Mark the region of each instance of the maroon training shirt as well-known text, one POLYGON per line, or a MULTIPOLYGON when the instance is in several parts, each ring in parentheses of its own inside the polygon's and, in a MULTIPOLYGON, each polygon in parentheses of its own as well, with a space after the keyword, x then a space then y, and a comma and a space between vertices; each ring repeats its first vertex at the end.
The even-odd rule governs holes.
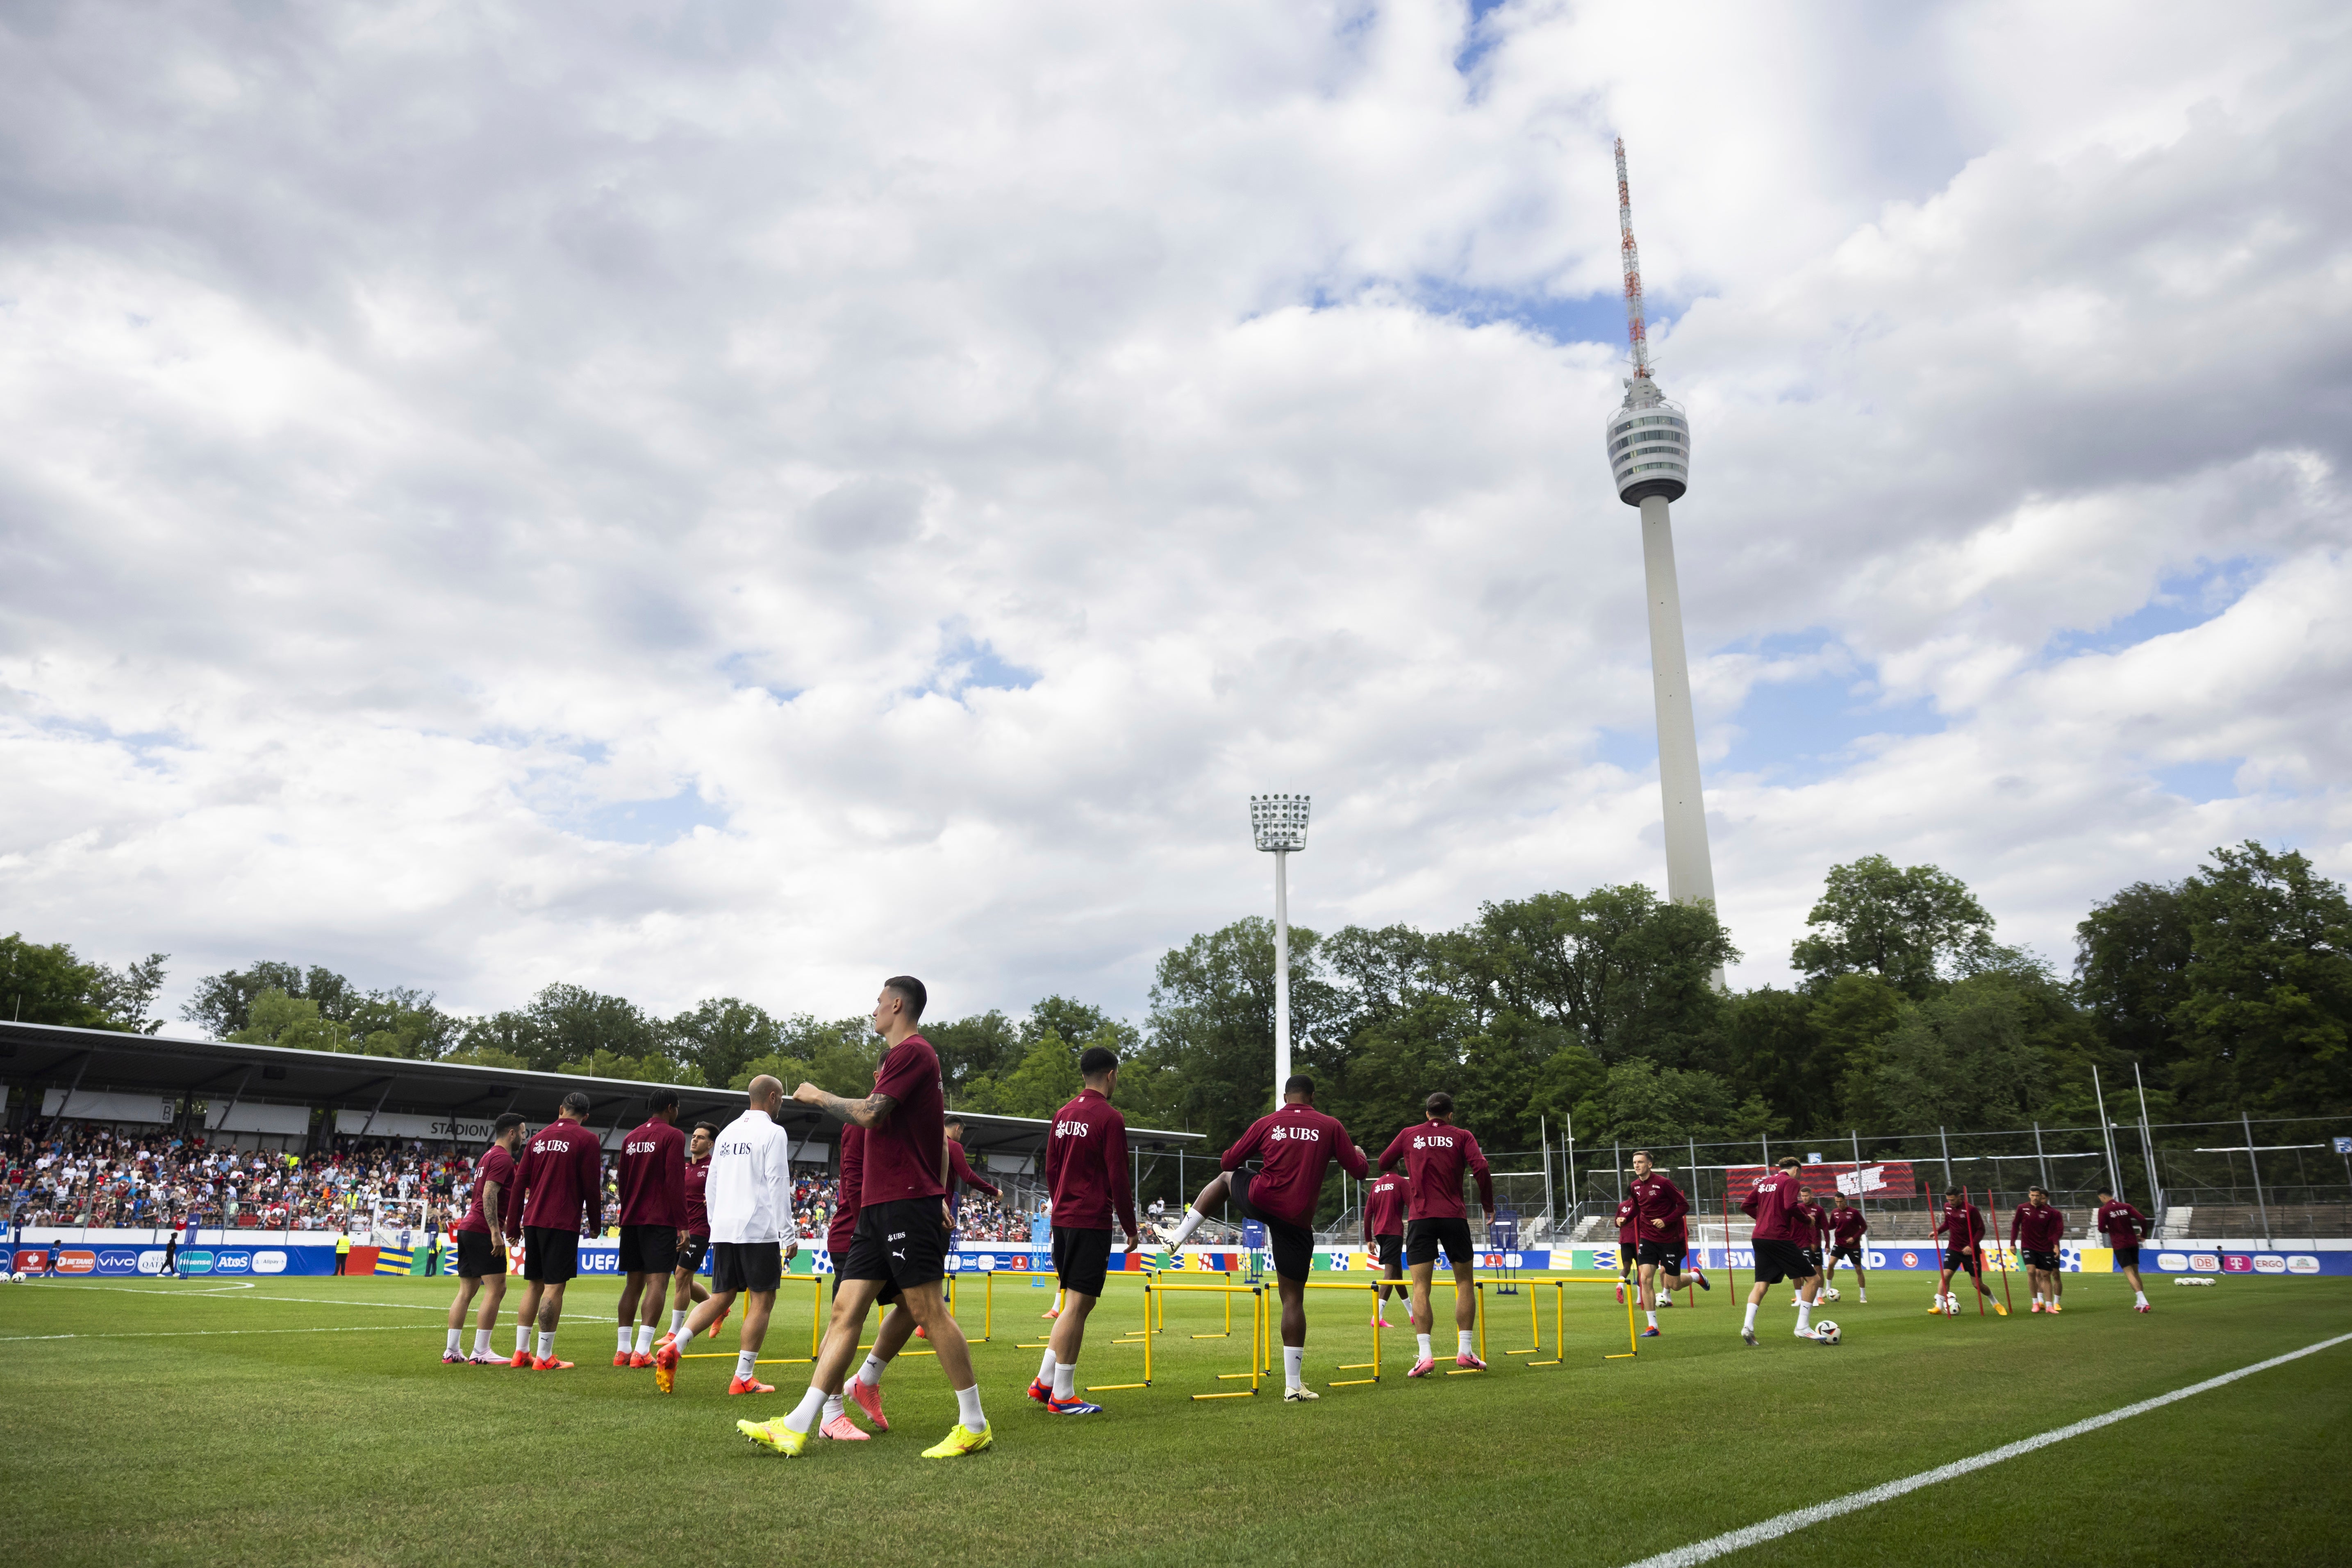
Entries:
POLYGON ((1793 1238, 1807 1247, 1822 1247, 1828 1223, 1828 1213, 1818 1204, 1807 1202, 1799 1205, 1792 1217, 1793 1238))
POLYGON ((602 1231, 602 1151, 598 1136, 576 1121, 560 1120, 545 1127, 529 1142, 519 1166, 518 1185, 522 1189, 520 1224, 525 1226, 580 1231, 584 1212, 593 1231, 602 1231))
POLYGON ((1410 1177, 1399 1173, 1385 1173, 1370 1184, 1365 1192, 1364 1205, 1365 1232, 1368 1237, 1402 1236, 1411 1190, 1410 1177))
POLYGON ((625 1226, 658 1226, 681 1228, 686 1220, 685 1173, 688 1138, 677 1126, 651 1118, 626 1136, 618 1161, 619 1223, 625 1226))
POLYGON ((2117 1200, 2112 1200, 2097 1208, 2095 1226, 2107 1239, 2111 1247, 2125 1249, 2137 1248, 2148 1227, 2147 1217, 2130 1204, 2117 1200))
POLYGON ((516 1163, 505 1148, 494 1143, 476 1163, 469 1209, 455 1230, 486 1234, 490 1230, 485 1206, 487 1184, 495 1181, 502 1189, 502 1209, 510 1215, 516 1207, 516 1163))
POLYGON ((1686 1216, 1690 1209, 1686 1198, 1670 1179, 1654 1170, 1650 1175, 1633 1182, 1629 1193, 1640 1210, 1639 1237, 1645 1241, 1687 1243, 1686 1216))
POLYGON ((2051 1252, 2058 1251, 2063 1233, 2064 1212, 2046 1205, 2025 1204, 2018 1206, 2013 1213, 2011 1234, 2011 1244, 2022 1250, 2051 1252))
POLYGON ((1931 1235, 1948 1237, 1948 1247, 1959 1248, 1972 1247, 1983 1239, 1987 1233, 1981 1212, 1972 1204, 1966 1203, 1956 1205, 1948 1202, 1931 1235))
POLYGON ((1474 1136, 1468 1130, 1432 1121, 1401 1131, 1380 1157, 1379 1165, 1384 1172, 1402 1160, 1412 1184, 1411 1213, 1413 1219, 1445 1217, 1467 1218, 1461 1181, 1465 1168, 1475 1177, 1484 1209, 1491 1215, 1494 1205, 1490 1168, 1474 1136))
POLYGON ((1636 1199, 1629 1195, 1620 1201, 1615 1215, 1620 1247, 1637 1246, 1640 1238, 1640 1205, 1636 1199))
POLYGON ((919 1034, 907 1037, 885 1055, 876 1071, 874 1092, 889 1096, 897 1104, 880 1126, 867 1130, 859 1207, 891 1202, 943 1196, 944 1104, 939 1060, 931 1044, 919 1034))
POLYGON ((1045 1174, 1051 1198, 1051 1216, 1055 1228, 1109 1230, 1115 1218, 1129 1235, 1137 1233, 1124 1118, 1100 1092, 1088 1088, 1055 1112, 1046 1150, 1045 1174))
POLYGON ((994 1197, 1002 1197, 1002 1190, 978 1175, 969 1162, 961 1142, 950 1141, 947 1149, 950 1164, 950 1187, 968 1186, 994 1197))
POLYGON ((1351 1176, 1363 1177, 1370 1168, 1339 1122, 1304 1103, 1286 1103, 1276 1111, 1255 1121, 1223 1156, 1221 1168, 1231 1173, 1254 1157, 1261 1162, 1261 1172, 1250 1182, 1249 1199, 1252 1206, 1273 1217, 1301 1226, 1310 1225, 1327 1171, 1335 1159, 1351 1176))
POLYGON ((683 1184, 685 1221, 682 1228, 689 1235, 708 1237, 710 1230, 705 1197, 710 1159, 707 1156, 701 1161, 688 1161, 684 1171, 683 1184))
POLYGON ((862 1189, 866 1130, 854 1124, 845 1124, 840 1136, 840 1173, 836 1187, 838 1198, 828 1226, 827 1246, 836 1261, 845 1255, 854 1238, 862 1189))
POLYGON ((1752 1236, 1754 1240, 1793 1241, 1793 1221, 1800 1204, 1798 1194, 1801 1182, 1795 1173, 1783 1170, 1777 1170, 1759 1179, 1740 1207, 1756 1221, 1752 1236))
POLYGON ((1843 1206, 1828 1215, 1833 1246, 1840 1248, 1855 1247, 1868 1228, 1867 1223, 1861 1211, 1850 1206, 1843 1206))

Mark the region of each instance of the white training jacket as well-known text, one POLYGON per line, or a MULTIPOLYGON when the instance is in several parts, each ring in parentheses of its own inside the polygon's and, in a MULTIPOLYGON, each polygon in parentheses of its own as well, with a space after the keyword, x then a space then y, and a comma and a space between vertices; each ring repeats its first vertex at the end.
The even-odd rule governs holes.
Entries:
POLYGON ((704 1191, 712 1242, 731 1244, 781 1242, 795 1238, 792 1214, 788 1134, 762 1110, 749 1108, 719 1133, 713 1148, 704 1191))

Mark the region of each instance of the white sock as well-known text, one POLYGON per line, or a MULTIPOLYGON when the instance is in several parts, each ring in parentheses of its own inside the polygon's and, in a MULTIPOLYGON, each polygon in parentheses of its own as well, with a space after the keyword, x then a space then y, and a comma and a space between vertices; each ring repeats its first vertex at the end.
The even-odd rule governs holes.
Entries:
POLYGON ((857 1381, 870 1387, 878 1387, 888 1363, 870 1352, 857 1373, 857 1381))
POLYGON ((1811 1303, 1800 1301, 1798 1311, 1797 1331, 1801 1333, 1810 1329, 1811 1303))
POLYGON ((976 1433, 986 1430, 987 1425, 976 1383, 971 1386, 956 1392, 960 1422, 968 1431, 976 1433))
POLYGON ((616 1353, 626 1353, 631 1351, 633 1338, 630 1325, 623 1324, 617 1327, 616 1353))
POLYGON ((1197 1228, 1206 1216, 1198 1209, 1188 1209, 1176 1226, 1174 1235, 1167 1240, 1170 1247, 1181 1246, 1197 1228))
POLYGON ((635 1353, 645 1354, 650 1353, 653 1347, 655 1333, 654 1326, 650 1324, 642 1324, 637 1327, 633 1349, 635 1353))
POLYGON ((689 1322, 679 1326, 674 1332, 673 1342, 676 1346, 681 1349, 688 1343, 694 1336, 695 1331, 689 1322))
POLYGON ((804 1435, 810 1429, 827 1396, 821 1388, 812 1385, 804 1394, 799 1405, 783 1418, 788 1430, 804 1435))
POLYGON ((2032 1297, 2032 1301, 2034 1305, 2041 1305, 2043 1301, 2043 1297, 2037 1291, 2032 1297))
POLYGON ((829 1424, 835 1418, 845 1415, 845 1411, 843 1395, 835 1394, 824 1398, 821 1412, 821 1419, 823 1423, 829 1424))
POLYGON ((552 1359, 555 1337, 554 1331, 543 1331, 537 1335, 537 1355, 542 1359, 552 1359))
POLYGON ((1053 1379, 1056 1363, 1053 1351, 1049 1347, 1042 1357, 1037 1377, 1037 1381, 1050 1384, 1053 1379))
POLYGON ((1296 1388, 1303 1387, 1303 1347, 1285 1346, 1284 1351, 1284 1364, 1287 1387, 1296 1388))
POLYGON ((1475 1330, 1457 1330, 1457 1354, 1475 1354, 1475 1330))
POLYGON ((1744 1323, 1744 1327, 1749 1330, 1754 1328, 1758 1311, 1759 1303, 1752 1301, 1747 1305, 1744 1323))
POLYGON ((747 1349, 739 1352, 738 1363, 736 1377, 748 1381, 753 1378, 757 1354, 756 1350, 747 1349))
POLYGON ((2136 1304, 2140 1305, 2147 1304, 2144 1291, 2135 1290, 2136 1304))
POLYGON ((1654 1328, 1657 1326, 1655 1312, 1654 1309, 1645 1313, 1647 1320, 1647 1326, 1654 1328))
POLYGON ((1416 1338, 1419 1355, 1422 1360, 1433 1360, 1432 1335, 1425 1333, 1417 1333, 1416 1338))
POLYGON ((1075 1365, 1057 1363, 1052 1374, 1052 1395, 1056 1401, 1068 1402, 1076 1399, 1075 1376, 1075 1365))
POLYGON ((1866 1303, 1867 1300, 1866 1289, 1858 1292, 1858 1300, 1862 1302, 1866 1303))
POLYGON ((519 1322, 516 1326, 516 1337, 515 1349, 518 1353, 528 1352, 530 1348, 531 1327, 528 1322, 519 1322))
POLYGON ((689 1314, 688 1309, 672 1309, 670 1328, 674 1336, 682 1329, 689 1314))
POLYGON ((447 1331, 446 1353, 453 1354, 460 1353, 461 1330, 453 1328, 447 1331))
POLYGON ((487 1356, 491 1353, 492 1339, 492 1331, 485 1329, 477 1329, 473 1354, 479 1356, 487 1356))

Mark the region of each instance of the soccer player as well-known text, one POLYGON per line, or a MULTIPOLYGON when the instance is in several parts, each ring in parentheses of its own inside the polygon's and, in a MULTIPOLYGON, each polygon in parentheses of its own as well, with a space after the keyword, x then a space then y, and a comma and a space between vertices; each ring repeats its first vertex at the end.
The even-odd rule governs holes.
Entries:
POLYGON ((686 1192, 687 1137, 675 1126, 680 1100, 675 1089, 663 1088, 652 1094, 647 1120, 625 1138, 619 1161, 620 1235, 618 1266, 625 1277, 618 1302, 615 1366, 643 1368, 653 1365, 651 1353, 667 1279, 676 1269, 678 1234, 687 1220, 686 1192))
MULTIPOLYGON (((674 1295, 669 1331, 673 1336, 684 1325, 692 1306, 708 1299, 708 1292, 696 1279, 707 1255, 709 1243, 709 1225, 705 1197, 709 1159, 720 1127, 712 1120, 698 1121, 690 1137, 684 1177, 684 1225, 674 1265, 674 1295)), ((710 1327, 713 1333, 724 1320, 724 1313, 710 1327)))
POLYGON ((1861 1249, 1861 1239, 1869 1228, 1866 1217, 1851 1202, 1843 1202, 1828 1215, 1830 1243, 1824 1284, 1833 1280, 1835 1269, 1841 1260, 1850 1265, 1855 1277, 1860 1302, 1866 1303, 1866 1278, 1861 1249))
POLYGON ((1780 1159, 1776 1169, 1760 1179, 1740 1206, 1753 1220, 1754 1281, 1748 1300, 1741 1337, 1750 1347, 1759 1344, 1755 1330, 1758 1310, 1770 1286, 1788 1279, 1797 1294, 1799 1317, 1794 1337, 1811 1339, 1811 1313, 1820 1287, 1819 1273, 1796 1238, 1796 1212, 1801 1202, 1801 1162, 1792 1156, 1780 1159))
POLYGON ((2026 1202, 2013 1210, 2009 1237, 2011 1247, 2020 1252, 2026 1268, 2033 1297, 2030 1310, 2033 1313, 2059 1312, 2058 1277, 2062 1268, 2060 1251, 2065 1218, 2063 1212, 2051 1205, 2043 1187, 2030 1187, 2026 1202))
POLYGON ((1105 1288, 1114 1218, 1124 1231, 1129 1252, 1139 1248, 1123 1116, 1109 1103, 1116 1088, 1118 1058, 1106 1047, 1089 1047, 1078 1060, 1085 1089, 1055 1114, 1046 1150, 1045 1173, 1055 1222, 1051 1256, 1065 1300, 1038 1376, 1028 1393, 1054 1415, 1087 1415, 1101 1413, 1101 1406, 1079 1398, 1074 1381, 1087 1318, 1105 1288))
POLYGON ((976 1454, 992 1444, 966 1340, 945 1304, 942 1284, 949 1237, 943 1093, 938 1053, 917 1030, 928 994, 919 979, 900 974, 885 982, 870 1020, 887 1045, 870 1095, 854 1101, 803 1082, 793 1097, 866 1130, 856 1228, 845 1258, 837 1262, 834 1310, 808 1389, 792 1413, 765 1423, 738 1422, 739 1431, 759 1445, 792 1457, 801 1455, 824 1405, 842 1387, 870 1307, 886 1287, 894 1285, 928 1339, 958 1401, 958 1423, 941 1442, 923 1451, 923 1458, 945 1458, 976 1454))
MULTIPOLYGON (((876 1299, 887 1310, 866 1360, 845 1388, 881 1433, 890 1430, 881 1397, 881 1380, 889 1364, 919 1327, 894 1284, 886 1282, 876 1299)), ((833 1293, 838 1302, 843 1280, 838 1269, 854 1244, 863 1177, 866 1131, 854 1123, 845 1123, 840 1135, 838 1195, 828 1226, 828 1251, 835 1268, 833 1293)), ((819 1436, 840 1440, 866 1440, 870 1436, 846 1417, 843 1387, 829 1390, 815 1429, 819 1436)))
POLYGON ((1821 1274, 1822 1291, 1826 1290, 1825 1247, 1829 1227, 1829 1215, 1814 1198, 1809 1185, 1801 1184, 1799 1191, 1800 1205, 1792 1219, 1792 1236, 1804 1249, 1808 1258, 1821 1274))
POLYGON ((1966 1272, 1979 1292, 2000 1316, 2007 1316, 2006 1307, 1987 1289, 1982 1278, 1981 1244, 1988 1231, 1981 1212, 1969 1201, 1963 1189, 1953 1187, 1946 1192, 1944 1210, 1930 1235, 1947 1237, 1946 1250, 1941 1261, 1937 1299, 1930 1310, 1956 1316, 1959 1308, 1955 1294, 1948 1291, 1948 1283, 1954 1273, 1966 1272))
POLYGON ((709 1298, 691 1310, 685 1323, 654 1348, 656 1389, 671 1393, 682 1350, 698 1333, 716 1327, 740 1293, 746 1299, 737 1366, 728 1391, 730 1395, 773 1393, 774 1387, 757 1381, 756 1362, 780 1286, 783 1263, 798 1252, 793 1215, 788 1134, 774 1121, 784 1100, 782 1081, 763 1073, 749 1083, 747 1109, 718 1135, 705 1179, 705 1197, 712 1243, 712 1287, 709 1298))
POLYGON ((1635 1277, 1640 1242, 1640 1205, 1638 1200, 1629 1194, 1618 1203, 1615 1216, 1618 1238, 1617 1261, 1620 1277, 1615 1300, 1621 1305, 1626 1301, 1628 1289, 1637 1287, 1635 1277))
POLYGON ((2113 1194, 2101 1189, 2094 1226, 2107 1240, 2114 1252, 2116 1264, 2130 1281, 2136 1294, 2135 1311, 2148 1314, 2152 1310, 2145 1292, 2138 1267, 2139 1243, 2151 1231, 2147 1216, 2128 1203, 2117 1200, 2113 1194))
POLYGON ((574 1089, 561 1101, 559 1118, 530 1140, 516 1171, 516 1211, 509 1224, 520 1230, 525 1247, 524 1268, 525 1288, 518 1322, 518 1346, 511 1366, 565 1371, 574 1364, 553 1357, 554 1343, 566 1285, 578 1272, 578 1247, 585 1215, 588 1235, 601 1232, 603 1221, 603 1163, 600 1140, 582 1123, 591 1103, 587 1094, 574 1089), (534 1322, 537 1328, 536 1355, 526 1354, 524 1338, 534 1322))
POLYGON ((1684 1268, 1688 1250, 1687 1220, 1689 1206, 1686 1197, 1668 1177, 1655 1171, 1650 1152, 1638 1150, 1632 1158, 1635 1179, 1628 1194, 1639 1208, 1638 1290, 1648 1318, 1644 1337, 1657 1337, 1656 1307, 1687 1279, 1711 1292, 1712 1286, 1698 1268, 1684 1268))
POLYGON ((444 1364, 503 1364, 492 1349, 492 1337, 507 1284, 507 1256, 501 1238, 517 1177, 513 1152, 522 1141, 525 1118, 508 1111, 495 1121, 491 1143, 476 1163, 468 1211, 456 1228, 459 1284, 448 1315, 444 1364), (467 1310, 478 1290, 482 1294, 471 1353, 460 1354, 460 1340, 467 1310))
POLYGON ((1303 1358, 1307 1326, 1303 1295, 1313 1260, 1312 1222, 1326 1173, 1335 1159, 1351 1175, 1361 1179, 1370 1170, 1370 1160, 1339 1122, 1313 1108, 1313 1079, 1296 1073, 1285 1082, 1282 1107, 1255 1121, 1223 1156, 1221 1173, 1204 1186, 1177 1225, 1163 1233, 1163 1244, 1174 1255, 1214 1207, 1229 1198, 1246 1218, 1259 1220, 1266 1231, 1277 1278, 1286 1377, 1285 1402, 1308 1402, 1320 1397, 1304 1384, 1303 1358), (1255 1175, 1241 1167, 1254 1158, 1261 1164, 1255 1175))
POLYGON ((1412 1216, 1406 1231, 1406 1258, 1412 1286, 1411 1311, 1419 1356, 1407 1376, 1423 1378, 1433 1371, 1431 1287, 1437 1254, 1442 1245, 1455 1276, 1456 1365, 1484 1371, 1486 1363, 1475 1354, 1476 1293, 1474 1285, 1475 1261, 1462 1191, 1465 1167, 1475 1177, 1483 1209, 1491 1215, 1494 1204, 1490 1168, 1473 1134, 1452 1124, 1452 1096, 1438 1090, 1424 1100, 1425 1121, 1400 1131, 1379 1159, 1383 1173, 1402 1163, 1412 1183, 1412 1216))
POLYGON ((950 1216, 961 1215, 961 1189, 967 1187, 984 1193, 1002 1203, 1003 1190, 980 1176, 970 1163, 962 1143, 965 1126, 960 1118, 950 1117, 944 1127, 950 1162, 950 1216))
MULTIPOLYGON (((1395 1291, 1401 1299, 1404 1297, 1402 1257, 1403 1237, 1411 1190, 1411 1178, 1402 1172, 1382 1173, 1366 1187, 1363 1204, 1364 1246, 1381 1270, 1382 1281, 1397 1281, 1395 1291)), ((1385 1282, 1378 1286, 1371 1326, 1385 1328, 1392 1326, 1385 1319, 1383 1307, 1392 1287, 1385 1282)))

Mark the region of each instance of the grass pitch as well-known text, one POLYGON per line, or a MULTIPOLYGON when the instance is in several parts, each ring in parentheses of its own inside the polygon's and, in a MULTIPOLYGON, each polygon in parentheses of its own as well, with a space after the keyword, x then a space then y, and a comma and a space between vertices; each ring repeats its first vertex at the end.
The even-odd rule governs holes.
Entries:
MULTIPOLYGON (((1624 1318, 1606 1286, 1571 1288, 1564 1365, 1529 1370, 1524 1302, 1491 1300, 1490 1373, 1407 1382, 1411 1333, 1391 1331, 1377 1387, 1325 1387, 1370 1348, 1363 1297, 1311 1293, 1308 1373, 1325 1397, 1311 1407, 1280 1404, 1278 1373, 1256 1398, 1192 1403, 1245 1363, 1245 1339, 1193 1341, 1223 1321, 1214 1298, 1172 1297, 1150 1389, 1104 1394, 1105 1417, 1055 1419, 1021 1397, 1037 1362, 1044 1292, 1000 1284, 994 1340, 973 1350, 997 1445, 961 1462, 917 1458, 952 1424, 954 1403, 932 1361, 901 1360, 885 1384, 894 1431, 866 1445, 816 1445, 799 1461, 755 1451, 733 1433, 737 1416, 780 1415, 807 1377, 803 1366, 766 1366, 776 1397, 727 1398, 727 1361, 689 1362, 674 1397, 609 1364, 616 1281, 577 1281, 558 1347, 578 1368, 549 1374, 439 1365, 449 1280, 63 1281, 0 1288, 0 1474, 17 1560, 45 1563, 1129 1563, 1150 1564, 1628 1562, 2016 1440, 2352 1331, 2352 1280, 2232 1279, 2204 1291, 2153 1281, 2155 1314, 2137 1316, 2120 1278, 2072 1276, 2062 1318, 1931 1318, 1924 1279, 1884 1275, 1869 1305, 1841 1301, 1842 1348, 1795 1342, 1784 1288, 1761 1310, 1759 1349, 1738 1340, 1738 1305, 1724 1288, 1668 1313, 1637 1361, 1602 1361, 1624 1346, 1624 1318)), ((2339 1562, 2352 1475, 2352 1345, 2342 1346, 1726 1560, 1940 1564, 2009 1555, 2078 1564, 2155 1561, 2201 1542, 2275 1563, 2339 1562)), ((1080 1384, 1134 1381, 1140 1356, 1105 1342, 1141 1321, 1139 1286, 1115 1277, 1080 1368, 1080 1384)), ((765 1354, 806 1354, 809 1296, 788 1286, 765 1354)), ((1451 1338, 1441 1288, 1439 1348, 1451 1338)))

